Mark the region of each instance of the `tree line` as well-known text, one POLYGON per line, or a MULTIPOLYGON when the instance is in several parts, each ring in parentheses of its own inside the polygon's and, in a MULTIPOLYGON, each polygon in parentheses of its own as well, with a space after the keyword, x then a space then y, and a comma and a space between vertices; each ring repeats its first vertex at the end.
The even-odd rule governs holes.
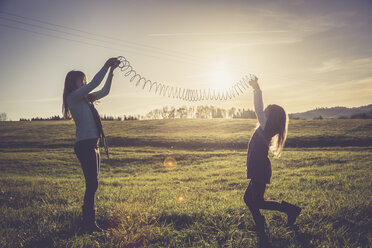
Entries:
MULTIPOLYGON (((203 105, 199 106, 193 106, 187 107, 185 106, 177 108, 173 107, 174 106, 168 107, 168 106, 158 109, 154 109, 144 115, 126 115, 118 116, 102 115, 101 119, 105 121, 126 121, 135 120, 158 119, 184 119, 188 118, 207 119, 221 118, 228 119, 255 119, 256 115, 254 111, 249 109, 244 109, 232 107, 233 108, 227 109, 221 108, 213 106, 206 106, 203 105)), ((64 120, 62 116, 56 115, 51 117, 46 118, 40 117, 34 117, 29 119, 25 118, 21 118, 20 121, 55 121, 64 120)), ((356 114, 349 116, 351 117, 343 116, 338 117, 338 119, 372 119, 372 110, 371 112, 356 114)), ((6 113, 0 113, 0 121, 4 121, 8 120, 6 113)), ((289 119, 301 119, 295 115, 289 114, 289 119)), ((320 116, 312 118, 315 120, 322 120, 323 118, 320 114, 320 116)))
POLYGON ((223 118, 227 119, 240 118, 246 118, 251 119, 256 118, 255 112, 251 110, 247 109, 238 109, 234 107, 229 109, 226 109, 213 106, 204 106, 193 106, 187 107, 185 106, 177 108, 173 107, 164 107, 160 109, 156 109, 152 110, 145 115, 145 119, 178 119, 193 118, 204 119, 223 118))
MULTIPOLYGON (((120 116, 113 116, 104 115, 100 116, 101 120, 108 121, 122 121, 133 120, 137 120, 141 117, 137 116, 128 115, 120 116)), ((20 121, 56 121, 65 120, 64 118, 58 115, 56 115, 54 116, 45 118, 41 117, 35 117, 27 119, 28 118, 20 118, 19 122, 20 121)))
MULTIPOLYGON (((160 109, 155 109, 150 111, 144 115, 130 115, 116 116, 104 115, 100 116, 101 120, 108 121, 122 121, 135 120, 158 119, 184 119, 188 118, 209 119, 219 118, 230 119, 242 118, 249 119, 256 119, 255 111, 248 109, 238 109, 234 107, 227 109, 217 107, 213 106, 204 106, 197 106, 187 107, 185 106, 177 108, 172 106, 169 107, 167 106, 160 109)), ((20 121, 53 121, 64 120, 62 116, 56 115, 54 116, 45 118, 41 117, 34 117, 29 119, 25 118, 21 118, 20 121)))
POLYGON ((372 119, 372 111, 365 113, 363 113, 355 114, 351 116, 350 115, 350 119, 372 119))

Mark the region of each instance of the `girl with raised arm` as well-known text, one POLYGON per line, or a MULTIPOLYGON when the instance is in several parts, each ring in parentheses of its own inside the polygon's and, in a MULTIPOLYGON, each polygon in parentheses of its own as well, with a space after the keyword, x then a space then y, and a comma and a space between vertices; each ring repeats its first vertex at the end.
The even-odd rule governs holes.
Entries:
POLYGON ((83 223, 83 230, 89 233, 102 230, 97 224, 95 220, 96 209, 94 204, 96 191, 98 187, 98 180, 100 165, 99 140, 103 142, 108 157, 108 150, 103 131, 99 115, 93 104, 97 100, 102 98, 109 93, 113 76, 113 72, 118 66, 120 62, 117 58, 110 58, 95 76, 90 83, 86 84, 86 77, 84 73, 80 71, 71 71, 67 73, 65 80, 63 96, 63 105, 62 109, 65 120, 73 118, 76 126, 76 142, 74 148, 75 153, 81 165, 85 179, 86 187, 82 209, 83 223), (105 76, 108 70, 109 72, 105 84, 102 89, 91 93, 102 81, 105 76))
POLYGON ((271 172, 271 163, 268 157, 269 149, 273 152, 275 156, 279 157, 284 145, 286 139, 288 122, 288 117, 284 109, 277 105, 268 105, 264 111, 263 106, 262 93, 259 86, 257 76, 249 82, 254 91, 254 105, 259 124, 249 141, 246 164, 247 168, 246 173, 246 178, 251 179, 244 195, 244 200, 251 212, 256 225, 257 232, 264 233, 265 220, 264 216, 260 214, 260 209, 274 210, 286 213, 288 217, 287 224, 289 226, 293 225, 297 217, 301 213, 301 208, 283 201, 281 203, 274 201, 265 200, 264 196, 266 184, 270 184, 271 172))

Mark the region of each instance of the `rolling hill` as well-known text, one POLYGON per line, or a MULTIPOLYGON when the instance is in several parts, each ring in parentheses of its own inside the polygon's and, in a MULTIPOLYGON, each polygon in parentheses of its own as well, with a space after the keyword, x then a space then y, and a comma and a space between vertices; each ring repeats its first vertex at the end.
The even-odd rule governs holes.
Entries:
POLYGON ((344 107, 340 107, 322 108, 318 108, 304 112, 299 113, 295 113, 289 114, 290 118, 295 119, 312 119, 317 118, 320 116, 323 118, 338 118, 345 117, 349 118, 352 116, 357 114, 370 113, 372 112, 372 104, 364 106, 350 108, 344 107))

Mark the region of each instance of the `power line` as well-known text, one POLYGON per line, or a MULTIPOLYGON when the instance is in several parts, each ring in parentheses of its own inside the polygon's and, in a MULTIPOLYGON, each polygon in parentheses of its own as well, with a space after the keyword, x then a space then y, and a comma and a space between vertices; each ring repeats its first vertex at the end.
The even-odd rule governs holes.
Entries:
MULTIPOLYGON (((0 16, 0 18, 19 23, 40 28, 75 36, 79 36, 85 39, 89 39, 104 43, 109 43, 112 45, 123 47, 124 44, 125 49, 132 48, 132 51, 137 50, 141 51, 135 53, 143 55, 160 59, 158 56, 150 56, 146 53, 147 54, 142 53, 143 48, 150 51, 148 52, 166 56, 173 60, 185 62, 196 65, 203 65, 202 61, 203 58, 178 51, 169 49, 164 49, 156 47, 124 40, 109 36, 90 32, 72 27, 56 24, 38 19, 27 17, 22 16, 17 14, 3 11, 0 11, 0 14, 11 16, 44 24, 74 31, 79 32, 78 34, 68 32, 45 27, 38 25, 22 22, 18 20, 14 20, 5 18, 0 16), (88 37, 81 35, 82 33, 106 39, 114 40, 122 43, 120 43, 109 41, 88 37)), ((99 46, 104 48, 108 48, 107 45, 99 46)), ((117 48, 112 48, 112 47, 108 49, 120 50, 117 48)), ((233 63, 233 65, 238 66, 238 64, 233 63)), ((67 39, 71 41, 73 39, 67 39)))
POLYGON ((111 49, 118 50, 110 47, 104 46, 97 44, 89 43, 84 41, 80 41, 63 37, 50 34, 40 33, 42 32, 34 31, 30 30, 19 27, 11 26, 4 24, 0 23, 0 26, 3 26, 8 28, 13 29, 24 31, 32 33, 39 35, 56 38, 80 43, 92 46, 96 46, 108 49, 111 49))
MULTIPOLYGON (((113 47, 110 45, 119 46, 124 46, 114 42, 85 36, 80 34, 76 34, 72 32, 60 30, 35 24, 25 22, 8 18, 9 17, 0 16, 0 19, 2 19, 12 23, 13 24, 17 24, 26 25, 27 27, 31 27, 40 29, 48 32, 47 33, 34 30, 27 29, 23 27, 15 26, 11 26, 0 22, 0 26, 6 27, 10 29, 14 29, 35 34, 53 38, 58 39, 65 40, 86 45, 98 47, 122 52, 124 50, 117 47, 113 47), (74 38, 71 38, 59 35, 52 34, 47 31, 55 32, 58 34, 63 34, 75 37, 74 38), (104 44, 98 44, 89 41, 95 41, 104 44), (74 39, 76 37, 81 38, 86 40, 82 40, 74 39)), ((185 59, 181 56, 172 54, 167 51, 163 49, 158 48, 144 45, 130 45, 126 44, 125 49, 135 53, 143 55, 147 57, 152 57, 160 60, 159 56, 151 55, 151 53, 166 56, 170 56, 172 60, 177 59, 185 61, 185 59), (143 50, 138 51, 141 46, 145 49, 150 50, 150 55, 147 53, 141 51, 143 50)), ((105 39, 109 39, 118 40, 125 43, 133 43, 107 36, 95 34, 74 28, 69 27, 50 23, 35 19, 31 18, 23 17, 18 15, 0 11, 0 14, 5 14, 17 17, 18 18, 28 19, 34 21, 44 24, 66 29, 72 30, 90 35, 93 35, 99 37, 104 37, 105 39)), ((200 64, 193 60, 188 62, 194 64, 200 64)), ((223 96, 218 95, 211 97, 216 99, 223 96)), ((227 97, 231 98, 232 97, 227 95, 231 93, 226 93, 223 98, 227 97)), ((195 98, 199 98, 199 96, 191 96, 191 95, 187 97, 195 98)), ((160 92, 164 92, 161 89, 160 92)), ((158 85, 156 88, 160 87, 158 85)))
MULTIPOLYGON (((0 23, 0 26, 6 27, 10 29, 14 29, 23 31, 31 33, 48 37, 70 41, 77 43, 79 43, 91 46, 99 47, 112 50, 119 51, 123 51, 122 49, 116 48, 111 47, 93 43, 68 38, 55 35, 51 34, 48 34, 32 30, 27 29, 20 27, 11 26, 4 24, 0 23)), ((161 59, 158 56, 150 55, 143 53, 135 51, 131 51, 134 53, 135 53, 148 57, 152 57, 157 59, 161 59)))
POLYGON ((18 23, 25 25, 34 27, 47 30, 65 34, 77 36, 87 39, 89 39, 100 42, 106 42, 106 41, 98 39, 91 38, 68 32, 63 31, 50 28, 46 27, 45 27, 38 25, 27 23, 21 21, 9 19, 4 17, 0 16, 0 19, 2 19, 13 22, 18 23))
MULTIPOLYGON (((48 37, 70 41, 77 43, 85 44, 86 45, 99 47, 103 48, 122 52, 124 50, 117 47, 113 47, 105 45, 98 44, 85 41, 68 38, 52 34, 44 33, 33 30, 26 29, 21 27, 13 26, 8 25, 0 22, 0 26, 3 26, 8 28, 13 29, 19 30, 31 33, 48 37)), ((152 57, 157 59, 161 59, 159 56, 153 55, 146 53, 141 52, 143 51, 138 51, 138 49, 133 48, 131 49, 126 46, 125 49, 137 54, 139 54, 148 57, 152 57)), ((183 59, 185 58, 175 56, 173 55, 161 54, 160 52, 160 55, 167 56, 168 56, 168 60, 169 59, 176 61, 180 61, 187 62, 193 64, 199 64, 194 61, 190 61, 183 59)), ((59 33, 60 33, 60 31, 48 28, 45 28, 41 26, 37 25, 30 24, 18 21, 15 21, 15 22, 30 26, 31 26, 52 31, 59 33)), ((13 20, 7 19, 0 16, 0 19, 5 19, 10 21, 14 21, 13 20)), ((66 32, 63 31, 61 32, 70 35, 76 35, 66 32)), ((79 36, 86 39, 90 39, 83 36, 79 36)), ((96 39, 95 39, 91 39, 93 40, 100 41, 96 39)))
MULTIPOLYGON (((58 24, 56 24, 48 22, 33 18, 21 16, 16 14, 3 11, 0 11, 1 14, 5 14, 11 16, 24 19, 25 20, 29 20, 40 23, 65 29, 72 30, 80 33, 84 33, 90 35, 107 39, 114 40, 118 41, 122 43, 127 43, 126 46, 139 47, 137 48, 144 49, 157 50, 160 52, 166 53, 170 56, 183 56, 194 59, 202 59, 199 57, 195 56, 180 52, 180 51, 171 50, 167 50, 143 44, 141 44, 125 40, 119 39, 118 38, 100 34, 97 34, 79 29, 58 24), (175 53, 179 54, 177 55, 173 54, 175 53)), ((33 24, 26 23, 9 19, 6 20, 8 20, 18 22, 26 25, 35 26, 39 28, 42 28, 50 30, 57 32, 60 32, 72 35, 77 35, 81 36, 80 34, 74 34, 63 31, 48 28, 33 24)), ((102 42, 111 42, 109 41, 99 40, 95 39, 95 40, 102 42)), ((88 39, 92 39, 94 38, 83 37, 88 39)), ((0 17, 0 18, 7 19, 4 17, 0 17)), ((119 43, 113 43, 117 45, 119 43)))
MULTIPOLYGON (((18 23, 24 25, 25 25, 42 29, 59 33, 67 34, 68 35, 80 37, 85 39, 92 40, 105 43, 109 43, 108 42, 103 40, 97 39, 92 38, 83 36, 78 34, 70 33, 71 32, 62 31, 38 25, 26 23, 21 21, 9 19, 4 17, 0 16, 0 19, 3 19, 15 23, 13 22, 18 23)), ((162 53, 158 53, 167 56, 169 56, 173 58, 177 57, 182 60, 186 60, 182 57, 177 56, 170 54, 162 53)), ((138 50, 136 47, 130 46, 127 45, 126 48, 129 47, 133 48, 134 50, 138 50)), ((121 44, 115 43, 117 44, 112 44, 115 45, 122 46, 121 44)), ((111 50, 112 49, 120 50, 117 48, 112 48, 111 46, 111 50)), ((100 46, 102 47, 109 48, 106 46, 100 46)), ((67 39, 71 41, 73 39, 67 39)), ((56 36, 53 37, 57 38, 56 36)), ((61 38, 60 35, 59 38, 61 38)))

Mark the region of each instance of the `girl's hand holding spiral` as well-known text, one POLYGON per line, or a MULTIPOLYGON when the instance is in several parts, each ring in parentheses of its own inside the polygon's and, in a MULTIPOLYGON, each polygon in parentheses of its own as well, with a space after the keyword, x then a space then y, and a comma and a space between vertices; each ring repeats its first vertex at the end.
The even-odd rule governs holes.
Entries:
POLYGON ((104 65, 104 67, 110 67, 115 66, 115 69, 120 63, 120 62, 117 58, 113 57, 113 58, 108 59, 104 65))
POLYGON ((249 82, 250 86, 255 90, 259 90, 260 88, 258 83, 258 79, 255 75, 249 82))

